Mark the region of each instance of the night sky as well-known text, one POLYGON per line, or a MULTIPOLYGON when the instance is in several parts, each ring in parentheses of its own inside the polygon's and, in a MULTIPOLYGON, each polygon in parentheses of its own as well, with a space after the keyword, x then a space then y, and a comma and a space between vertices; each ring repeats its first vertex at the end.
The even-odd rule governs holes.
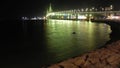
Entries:
POLYGON ((33 17, 34 16, 42 16, 44 15, 46 10, 50 3, 51 3, 54 10, 56 11, 63 10, 74 9, 78 9, 83 7, 84 8, 89 7, 87 8, 91 7, 95 7, 93 6, 99 7, 104 6, 102 7, 107 6, 108 6, 112 4, 114 5, 115 9, 119 9, 120 3, 119 5, 120 1, 120 0, 4 0, 0 2, 0 20, 3 19, 7 19, 9 18, 14 19, 19 18, 23 16, 33 17))

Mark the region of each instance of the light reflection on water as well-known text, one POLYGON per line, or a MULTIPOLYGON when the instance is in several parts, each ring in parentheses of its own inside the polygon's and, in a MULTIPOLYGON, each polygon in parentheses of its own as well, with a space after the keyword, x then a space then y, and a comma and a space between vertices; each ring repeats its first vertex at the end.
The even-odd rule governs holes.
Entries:
POLYGON ((45 30, 46 38, 48 40, 46 40, 48 53, 51 53, 49 54, 53 56, 49 56, 54 59, 49 59, 53 61, 53 60, 57 61, 55 60, 61 60, 76 56, 88 51, 93 50, 102 46, 109 40, 109 34, 111 31, 109 26, 105 24, 101 23, 94 23, 86 21, 75 21, 69 20, 71 21, 67 20, 48 20, 46 24, 45 22, 46 28, 46 32, 45 30), (74 35, 73 32, 76 32, 74 35))

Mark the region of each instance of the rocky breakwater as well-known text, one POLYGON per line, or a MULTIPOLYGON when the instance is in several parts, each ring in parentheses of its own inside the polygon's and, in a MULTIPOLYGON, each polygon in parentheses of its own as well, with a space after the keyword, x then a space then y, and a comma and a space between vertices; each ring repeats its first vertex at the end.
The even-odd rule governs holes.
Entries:
POLYGON ((106 46, 106 47, 92 51, 88 53, 82 55, 72 58, 69 59, 55 64, 53 64, 47 67, 42 67, 45 68, 120 68, 120 40, 118 41, 113 43, 106 46))

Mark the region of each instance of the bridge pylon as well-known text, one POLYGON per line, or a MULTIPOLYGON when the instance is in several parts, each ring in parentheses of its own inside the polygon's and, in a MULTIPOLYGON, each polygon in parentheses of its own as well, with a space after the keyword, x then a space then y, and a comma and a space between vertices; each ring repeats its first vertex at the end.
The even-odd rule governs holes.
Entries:
POLYGON ((53 12, 52 6, 50 2, 49 8, 48 6, 46 13, 46 18, 48 14, 52 12, 53 12))

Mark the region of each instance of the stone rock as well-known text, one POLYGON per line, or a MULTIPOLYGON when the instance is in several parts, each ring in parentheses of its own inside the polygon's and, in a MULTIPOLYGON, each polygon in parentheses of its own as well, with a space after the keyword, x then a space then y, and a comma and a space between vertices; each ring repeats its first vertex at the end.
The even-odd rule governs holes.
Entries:
POLYGON ((91 63, 88 61, 86 61, 84 65, 80 67, 85 68, 92 68, 93 67, 91 63))
POLYGON ((119 61, 120 63, 120 55, 119 54, 115 54, 107 58, 107 62, 112 65, 117 65, 118 63, 119 61))
POLYGON ((62 68, 80 68, 75 65, 71 63, 66 62, 62 62, 57 65, 64 67, 62 68))
POLYGON ((59 65, 55 64, 53 65, 52 65, 49 67, 47 68, 61 68, 59 65))
POLYGON ((79 66, 83 65, 86 61, 85 62, 86 56, 85 54, 84 56, 78 57, 75 58, 74 63, 75 65, 79 66))

